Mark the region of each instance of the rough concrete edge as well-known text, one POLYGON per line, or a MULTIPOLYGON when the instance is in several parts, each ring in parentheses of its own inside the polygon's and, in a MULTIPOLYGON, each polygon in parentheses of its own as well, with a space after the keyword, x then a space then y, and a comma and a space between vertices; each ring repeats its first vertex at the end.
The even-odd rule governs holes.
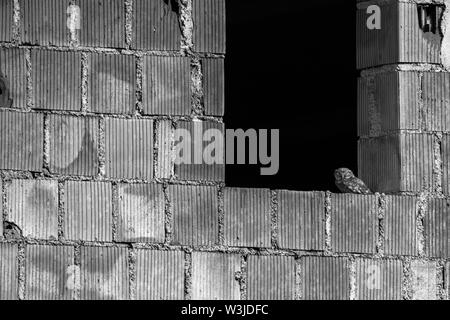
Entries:
MULTIPOLYGON (((79 40, 80 34, 80 30, 76 28, 75 28, 71 25, 70 29, 69 26, 66 31, 66 36, 69 40, 69 47, 73 47, 74 48, 79 46, 80 44, 80 38, 79 40)), ((76 0, 69 0, 69 4, 70 6, 74 5, 78 5, 78 1, 76 0)), ((81 17, 75 17, 71 16, 69 19, 79 19, 81 22, 81 17)), ((72 15, 73 11, 69 11, 66 13, 71 13, 72 15)))
POLYGON ((0 230, 2 231, 0 234, 0 241, 4 240, 3 239, 3 230, 4 212, 5 212, 4 205, 4 200, 5 194, 4 189, 3 176, 1 172, 0 173, 0 230))
POLYGON ((411 258, 406 258, 402 260, 403 267, 402 288, 402 296, 403 300, 411 300, 413 294, 412 290, 413 282, 413 276, 411 266, 411 258))
POLYGON ((192 254, 193 250, 188 249, 186 250, 185 251, 185 255, 184 276, 184 294, 185 300, 191 300, 192 298, 193 285, 192 280, 192 271, 193 273, 192 266, 192 258, 193 260, 192 254))
POLYGON ((89 100, 88 96, 89 92, 88 85, 89 87, 89 73, 90 63, 88 54, 86 52, 82 52, 81 55, 81 104, 82 102, 81 109, 81 113, 85 113, 89 111, 89 100))
POLYGON ((187 53, 192 53, 194 45, 193 40, 193 28, 194 28, 192 12, 192 0, 178 0, 180 10, 179 15, 179 21, 182 35, 181 42, 181 51, 187 53))
POLYGON ((325 252, 329 254, 331 254, 333 250, 332 245, 332 208, 331 204, 332 200, 332 193, 328 191, 327 191, 325 195, 325 252))
POLYGON ((421 72, 418 72, 419 81, 418 94, 418 125, 420 132, 426 132, 427 130, 427 114, 424 102, 424 72, 420 71, 421 72))
POLYGON ((98 173, 97 178, 101 179, 102 178, 106 177, 106 164, 107 166, 106 159, 106 120, 104 116, 101 116, 98 121, 98 155, 97 153, 98 161, 98 173))
POLYGON ((440 25, 441 25, 441 31, 443 36, 441 44, 441 61, 443 65, 443 66, 446 70, 450 70, 450 30, 449 26, 450 14, 450 0, 443 0, 445 7, 445 8, 440 25))
POLYGON ((196 56, 192 56, 190 65, 191 69, 191 99, 192 113, 192 117, 202 116, 205 115, 204 97, 203 86, 203 77, 202 64, 200 58, 196 56))
POLYGON ((158 156, 159 154, 158 145, 159 121, 155 120, 151 120, 152 134, 152 141, 151 139, 152 145, 152 158, 151 156, 152 164, 152 169, 151 171, 152 177, 154 180, 157 176, 158 172, 158 167, 159 161, 158 156))
POLYGON ((26 244, 23 242, 19 242, 18 247, 18 296, 19 300, 25 300, 26 298, 26 285, 25 258, 26 244))
POLYGON ((81 245, 75 245, 74 248, 74 265, 80 270, 78 278, 78 279, 75 280, 78 282, 76 286, 75 287, 73 299, 76 300, 81 300, 81 291, 82 289, 81 284, 82 286, 81 279, 81 245))
POLYGON ((295 262, 295 285, 294 300, 302 300, 304 296, 303 287, 303 280, 304 282, 303 273, 302 259, 301 255, 300 257, 296 257, 295 262))
POLYGON ((62 242, 65 238, 65 185, 65 181, 58 181, 58 240, 62 242))
POLYGON ((22 28, 21 27, 21 14, 20 1, 18 0, 14 0, 13 3, 13 16, 12 37, 12 42, 15 43, 20 43, 21 41, 22 28))
POLYGON ((120 230, 119 221, 120 221, 119 202, 119 187, 118 183, 112 183, 111 186, 112 197, 111 202, 111 210, 112 228, 111 232, 112 242, 120 242, 124 239, 121 239, 125 236, 123 234, 119 234, 118 230, 120 230))
POLYGON ((129 248, 128 253, 128 270, 129 290, 129 299, 132 300, 136 300, 137 296, 137 292, 136 273, 136 249, 134 248, 129 248))
POLYGON ((417 252, 419 257, 425 257, 426 237, 424 225, 424 219, 428 208, 429 198, 430 197, 429 193, 425 191, 420 194, 417 201, 416 206, 416 236, 417 252))
POLYGON ((169 186, 167 183, 163 185, 163 191, 165 202, 165 223, 164 221, 165 229, 165 244, 169 245, 173 240, 173 218, 172 207, 171 198, 169 192, 169 186))
POLYGON ((135 115, 138 116, 142 115, 144 113, 143 92, 143 87, 145 79, 144 80, 145 75, 144 70, 144 59, 142 54, 137 54, 136 57, 136 98, 135 115))
POLYGON ((125 21, 125 42, 127 49, 130 49, 133 43, 133 29, 134 9, 134 1, 132 0, 124 0, 125 21))
POLYGON ((350 282, 349 295, 349 299, 352 300, 357 300, 358 293, 357 282, 357 271, 356 258, 351 256, 348 260, 349 268, 349 278, 350 282))
POLYGON ((241 276, 239 280, 240 288, 240 299, 243 300, 247 300, 248 298, 247 284, 248 278, 248 255, 244 254, 245 255, 241 255, 241 276))
POLYGON ((445 261, 443 260, 437 260, 436 265, 436 274, 437 294, 437 299, 440 300, 445 300, 447 299, 447 295, 445 281, 445 261))
POLYGON ((33 86, 32 71, 31 50, 33 49, 27 49, 25 50, 26 72, 26 107, 27 111, 28 111, 34 107, 34 93, 33 86))
POLYGON ((225 206, 224 191, 225 185, 220 185, 217 189, 218 209, 218 244, 221 245, 225 245, 225 233, 224 229, 225 219, 225 211, 224 204, 225 206))
POLYGON ((364 78, 381 74, 396 72, 435 72, 440 73, 449 72, 441 64, 423 63, 403 63, 401 64, 392 64, 374 67, 361 70, 361 77, 364 78))
POLYGON ((43 116, 43 169, 42 167, 43 172, 50 172, 50 149, 51 145, 50 138, 51 140, 50 131, 50 116, 48 113, 44 113, 43 116))
POLYGON ((279 205, 279 195, 278 191, 272 191, 274 190, 270 191, 270 207, 271 211, 270 220, 270 229, 271 243, 272 249, 278 249, 280 248, 279 239, 279 227, 278 223, 279 205))
POLYGON ((442 145, 443 133, 434 133, 433 150, 434 154, 433 173, 433 182, 434 188, 433 193, 438 196, 443 196, 443 180, 444 172, 442 154, 442 145))
POLYGON ((448 260, 445 265, 445 275, 444 273, 445 281, 445 288, 446 300, 450 300, 450 263, 448 260))
POLYGON ((377 194, 378 210, 378 227, 377 242, 376 249, 377 253, 380 257, 384 256, 385 250, 385 221, 386 207, 387 203, 386 196, 385 194, 377 194))

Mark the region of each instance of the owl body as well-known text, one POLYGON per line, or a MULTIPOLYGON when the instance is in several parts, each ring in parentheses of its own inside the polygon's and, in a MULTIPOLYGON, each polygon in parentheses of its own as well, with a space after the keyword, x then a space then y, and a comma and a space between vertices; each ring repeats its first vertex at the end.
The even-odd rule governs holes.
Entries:
POLYGON ((23 235, 22 232, 22 231, 15 223, 11 222, 4 221, 3 224, 3 229, 4 237, 8 240, 14 240, 21 239, 23 235))
POLYGON ((341 168, 336 170, 334 174, 335 176, 335 183, 338 188, 342 193, 365 194, 372 194, 371 190, 366 186, 364 182, 355 176, 351 170, 345 168, 341 168))

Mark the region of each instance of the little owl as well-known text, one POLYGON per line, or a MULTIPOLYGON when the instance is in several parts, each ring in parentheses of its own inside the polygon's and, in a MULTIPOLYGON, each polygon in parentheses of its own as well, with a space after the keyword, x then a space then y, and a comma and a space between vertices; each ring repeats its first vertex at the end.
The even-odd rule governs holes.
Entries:
POLYGON ((366 186, 364 182, 355 176, 352 171, 346 168, 341 168, 336 170, 335 170, 334 174, 335 178, 335 183, 339 190, 344 193, 365 194, 372 194, 371 190, 366 186))

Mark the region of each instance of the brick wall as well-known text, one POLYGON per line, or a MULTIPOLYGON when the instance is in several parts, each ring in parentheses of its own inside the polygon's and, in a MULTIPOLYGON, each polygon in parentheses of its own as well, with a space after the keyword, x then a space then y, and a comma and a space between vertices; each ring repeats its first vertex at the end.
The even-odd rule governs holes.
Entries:
POLYGON ((450 196, 448 136, 450 132, 450 118, 448 81, 450 75, 442 59, 450 49, 441 44, 448 35, 445 31, 445 1, 375 1, 359 3, 357 13, 357 66, 362 75, 358 80, 358 101, 359 173, 372 189, 382 192, 393 193, 417 193, 427 191, 438 196, 450 196), (377 4, 382 9, 381 30, 369 30, 366 26, 367 13, 366 8, 372 4, 377 4))
POLYGON ((5 85, 0 100, 0 194, 2 213, 0 227, 0 299, 421 299, 448 299, 449 275, 448 200, 430 193, 406 195, 339 195, 326 192, 299 192, 279 190, 227 188, 224 183, 224 168, 220 166, 175 166, 173 162, 173 130, 178 127, 193 130, 194 120, 223 131, 225 34, 225 0, 186 0, 174 1, 152 0, 2 0, 0 8, 0 61, 1 81, 5 85), (81 29, 67 28, 67 7, 75 4, 81 8, 81 29))

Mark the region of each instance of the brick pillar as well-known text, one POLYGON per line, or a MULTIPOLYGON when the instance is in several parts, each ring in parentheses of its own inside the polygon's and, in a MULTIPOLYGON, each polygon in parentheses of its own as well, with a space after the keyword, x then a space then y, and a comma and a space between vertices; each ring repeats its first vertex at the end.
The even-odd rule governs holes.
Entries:
POLYGON ((442 59, 446 57, 446 46, 441 46, 445 37, 444 1, 421 1, 417 4, 412 1, 393 0, 367 2, 357 1, 357 68, 361 71, 358 81, 358 152, 359 174, 374 191, 389 193, 408 192, 415 193, 427 190, 437 194, 449 194, 450 144, 450 75, 442 63, 442 59), (381 10, 381 29, 369 30, 366 24, 371 14, 367 12, 368 6, 376 4, 381 10))

